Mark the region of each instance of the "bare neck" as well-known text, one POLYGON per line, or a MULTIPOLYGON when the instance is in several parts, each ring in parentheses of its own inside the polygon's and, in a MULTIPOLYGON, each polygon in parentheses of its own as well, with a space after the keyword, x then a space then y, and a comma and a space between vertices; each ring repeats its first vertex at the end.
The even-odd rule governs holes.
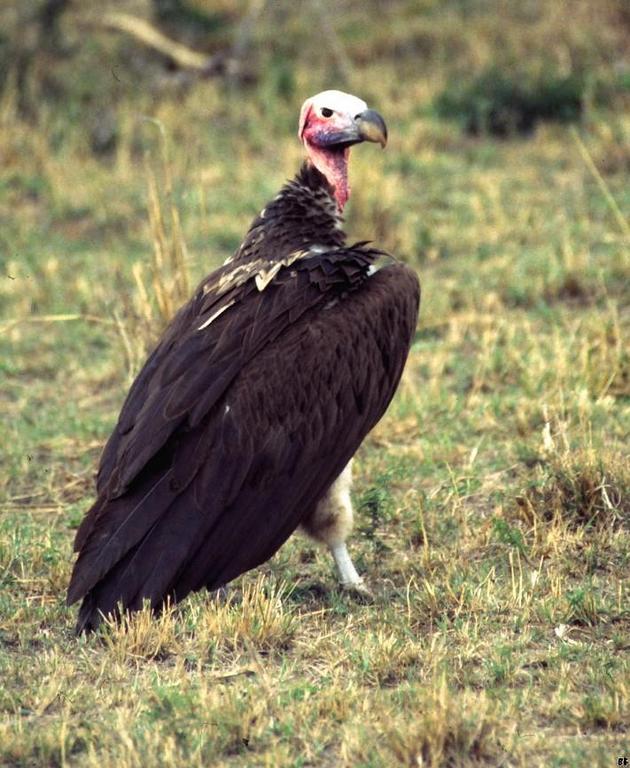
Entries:
POLYGON ((350 148, 321 148, 305 142, 308 157, 308 161, 323 174, 334 191, 335 198, 340 211, 343 211, 350 194, 350 188, 348 182, 348 165, 350 148))

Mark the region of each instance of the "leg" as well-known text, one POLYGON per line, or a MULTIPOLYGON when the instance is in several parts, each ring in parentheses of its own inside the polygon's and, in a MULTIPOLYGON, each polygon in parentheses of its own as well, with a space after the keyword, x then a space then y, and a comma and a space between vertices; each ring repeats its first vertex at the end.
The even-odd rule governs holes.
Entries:
POLYGON ((328 546, 335 562, 339 575, 341 586, 346 589, 363 594, 370 594, 355 568, 350 558, 345 541, 352 529, 353 519, 353 513, 350 496, 352 477, 351 467, 352 461, 350 461, 310 516, 303 522, 302 527, 307 534, 315 540, 328 546))

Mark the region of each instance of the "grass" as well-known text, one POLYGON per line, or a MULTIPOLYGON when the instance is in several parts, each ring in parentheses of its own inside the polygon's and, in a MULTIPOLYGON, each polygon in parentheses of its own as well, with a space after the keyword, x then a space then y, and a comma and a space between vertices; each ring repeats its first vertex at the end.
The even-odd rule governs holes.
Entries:
POLYGON ((451 85, 438 97, 435 107, 440 116, 457 119, 469 134, 475 135, 485 131, 498 136, 514 133, 526 134, 532 131, 539 120, 551 120, 559 122, 569 122, 579 120, 583 105, 585 86, 577 77, 557 78, 547 76, 546 80, 529 83, 526 74, 520 73, 513 77, 505 76, 500 70, 492 69, 483 73, 479 79, 463 86, 458 82, 451 85))
MULTIPOLYGON (((528 139, 470 138, 427 108, 458 67, 482 71, 507 41, 515 53, 536 57, 534 28, 546 31, 539 44, 559 59, 577 46, 597 75, 607 73, 617 27, 585 24, 588 4, 577 3, 570 26, 557 8, 526 20, 514 9, 494 44, 495 18, 467 1, 417 10, 401 2, 383 27, 359 18, 351 6, 334 20, 354 69, 352 88, 385 114, 392 139, 385 153, 363 146, 353 151, 347 225, 351 238, 372 238, 419 270, 424 288, 421 320, 399 392, 389 411, 358 453, 354 494, 357 522, 350 550, 376 594, 374 604, 361 605, 336 590, 330 558, 310 542, 296 536, 265 566, 236 580, 224 602, 199 594, 152 620, 147 611, 90 639, 73 637, 74 611, 64 606, 74 532, 92 497, 95 466, 133 374, 170 310, 163 300, 182 290, 177 270, 187 269, 192 284, 230 254, 256 213, 295 170, 302 154, 293 132, 300 99, 330 84, 328 67, 285 49, 309 38, 305 20, 291 14, 283 50, 298 62, 290 74, 277 56, 254 89, 226 89, 207 81, 180 94, 133 91, 104 97, 116 114, 117 143, 110 157, 94 158, 83 123, 85 103, 71 92, 60 105, 43 105, 36 126, 19 120, 10 88, 2 94, 0 198, 0 415, 3 440, 0 479, 0 764, 10 766, 178 766, 182 765, 355 766, 609 766, 630 753, 630 530, 628 294, 629 120, 622 101, 606 109, 587 105, 577 140, 569 128, 542 124, 528 139), (160 121, 167 140, 166 166, 159 130, 141 115, 160 121), (419 80, 413 57, 423 55, 428 67, 419 80), (154 281, 158 259, 169 265, 154 281)), ((96 38, 82 55, 91 66, 85 83, 63 82, 84 94, 110 70, 94 66, 95 47, 124 58, 124 43, 96 38)), ((268 18, 256 34, 271 36, 268 18)))

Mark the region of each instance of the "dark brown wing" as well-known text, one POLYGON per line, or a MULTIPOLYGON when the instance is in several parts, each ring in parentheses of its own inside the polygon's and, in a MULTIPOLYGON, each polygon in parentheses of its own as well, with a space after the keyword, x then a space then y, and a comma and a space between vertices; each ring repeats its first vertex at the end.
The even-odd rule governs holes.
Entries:
MULTIPOLYGON (((136 420, 108 449, 116 458, 103 485, 114 493, 102 493, 77 537, 80 552, 69 590, 69 603, 87 595, 81 612, 79 629, 98 624, 98 610, 109 614, 119 601, 132 610, 147 597, 156 608, 168 596, 180 601, 190 590, 221 585, 272 556, 330 486, 389 404, 399 379, 415 327, 419 295, 417 279, 411 271, 398 265, 380 270, 359 289, 349 293, 349 279, 365 273, 365 266, 347 256, 346 262, 311 264, 283 273, 263 293, 251 292, 216 321, 217 347, 229 332, 241 355, 225 354, 223 367, 214 367, 214 353, 207 366, 201 348, 185 355, 183 369, 172 359, 174 348, 167 349, 161 362, 153 359, 143 402, 156 399, 145 416, 136 420), (143 454, 149 458, 130 473, 124 465, 158 433, 159 437, 143 454), (165 398, 162 392, 172 386, 173 371, 178 371, 181 390, 165 398), (218 375, 225 382, 219 395, 210 395, 218 375), (160 371, 169 371, 158 388, 154 382, 160 371), (143 434, 128 439, 139 428, 143 434)), ((121 418, 140 393, 137 386, 130 394, 121 418)))
MULTIPOLYGON (((352 248, 340 249, 301 261, 293 270, 282 269, 264 291, 258 290, 255 280, 250 279, 242 284, 228 279, 246 267, 228 265, 214 273, 202 284, 191 301, 177 314, 132 386, 121 411, 117 425, 103 452, 97 479, 97 491, 111 500, 125 493, 134 479, 150 464, 178 430, 192 428, 200 424, 246 362, 310 310, 322 305, 341 292, 355 289, 366 278, 368 267, 381 253, 358 244, 352 248), (219 290, 222 277, 227 278, 228 290, 219 290)), ((79 547, 90 521, 87 517, 76 541, 79 547)))

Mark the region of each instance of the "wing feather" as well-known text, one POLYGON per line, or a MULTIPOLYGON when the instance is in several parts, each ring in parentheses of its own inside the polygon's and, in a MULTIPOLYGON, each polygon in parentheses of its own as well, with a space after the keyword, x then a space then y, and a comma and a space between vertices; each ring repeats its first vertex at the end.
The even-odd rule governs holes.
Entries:
MULTIPOLYGON (((220 315, 206 330, 211 338, 200 343, 191 328, 199 328, 199 315, 187 309, 188 324, 180 342, 169 335, 149 361, 144 388, 153 394, 153 403, 134 420, 124 407, 120 422, 133 425, 124 433, 118 432, 105 453, 101 495, 76 536, 79 553, 68 596, 69 603, 85 595, 79 626, 98 624, 97 612, 114 612, 118 601, 133 609, 148 597, 157 608, 168 595, 178 600, 201 586, 217 587, 269 558, 314 507, 385 410, 397 386, 415 327, 419 297, 417 277, 404 266, 385 267, 373 275, 363 289, 350 293, 328 309, 332 284, 345 293, 349 283, 361 277, 348 256, 339 269, 330 271, 323 291, 320 282, 331 264, 325 259, 298 269, 282 270, 262 294, 246 284, 236 307, 220 315), (170 357, 179 356, 195 365, 185 378, 170 357), (158 385, 163 370, 168 372, 167 384, 158 385), (179 404, 174 418, 173 403, 179 404)), ((131 390, 127 403, 138 402, 140 386, 131 390)))
MULTIPOLYGON (((227 388, 244 364, 306 312, 320 304, 331 284, 323 287, 318 281, 322 272, 321 262, 336 258, 323 256, 300 270, 283 270, 262 294, 251 281, 233 290, 225 299, 233 301, 235 291, 240 291, 240 297, 235 306, 221 315, 208 328, 198 331, 203 319, 194 306, 206 298, 201 291, 179 314, 134 384, 120 415, 119 422, 105 449, 99 471, 97 488, 113 497, 123 495, 139 472, 185 422, 192 426, 198 425, 227 388)), ((337 261, 343 261, 343 254, 336 254, 337 261)))

